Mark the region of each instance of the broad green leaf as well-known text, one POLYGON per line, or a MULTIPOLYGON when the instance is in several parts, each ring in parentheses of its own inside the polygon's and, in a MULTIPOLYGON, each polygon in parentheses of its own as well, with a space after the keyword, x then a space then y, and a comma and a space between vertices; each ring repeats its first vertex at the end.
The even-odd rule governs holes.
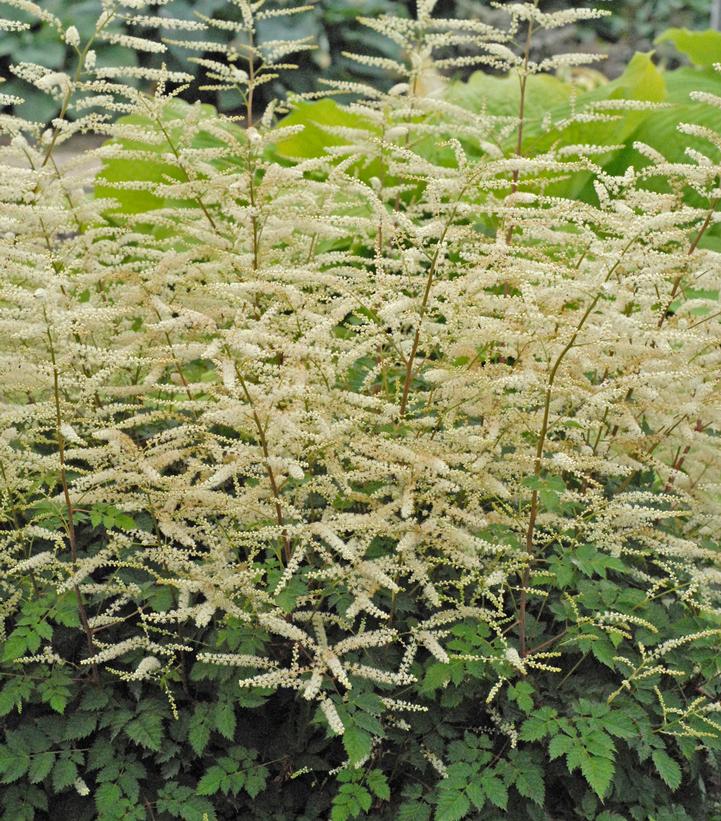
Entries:
POLYGON ((656 44, 670 42, 680 52, 689 58, 694 65, 704 68, 713 68, 714 64, 721 62, 721 32, 711 29, 703 31, 692 31, 686 28, 669 28, 656 38, 656 44))
MULTIPOLYGON (((486 111, 489 115, 516 118, 519 112, 520 102, 520 84, 517 76, 509 75, 500 77, 492 75, 484 71, 476 71, 464 82, 454 82, 449 85, 444 94, 447 100, 466 109, 477 112, 486 111)), ((549 74, 536 74, 529 77, 527 82, 525 119, 526 125, 530 128, 540 128, 543 119, 549 110, 567 103, 574 92, 573 86, 549 74)))
MULTIPOLYGON (((132 140, 127 138, 119 139, 113 143, 129 150, 145 152, 149 155, 147 159, 117 157, 106 159, 96 179, 95 194, 96 198, 111 198, 117 201, 117 207, 109 209, 107 213, 139 214, 169 205, 176 207, 199 208, 197 201, 187 200, 179 201, 162 199, 145 187, 124 189, 125 182, 163 184, 169 181, 184 181, 188 178, 179 165, 167 159, 183 141, 186 117, 192 113, 196 117, 196 109, 178 98, 174 98, 165 104, 158 121, 148 108, 148 116, 136 114, 120 118, 119 122, 129 126, 136 126, 157 136, 157 141, 132 140)), ((200 105, 200 119, 212 121, 214 126, 225 131, 230 140, 235 140, 239 146, 236 162, 240 162, 240 145, 245 142, 244 131, 237 126, 221 118, 212 106, 200 105)), ((225 144, 218 138, 201 128, 191 141, 191 148, 218 148, 225 144)), ((228 160, 214 160, 213 164, 221 168, 228 164, 228 160)))
POLYGON ((348 144, 348 140, 327 130, 337 127, 378 131, 373 123, 358 114, 347 111, 332 99, 323 99, 312 102, 303 102, 296 104, 292 112, 279 123, 280 127, 303 125, 303 132, 278 140, 274 147, 274 151, 278 156, 286 159, 319 157, 327 155, 326 147, 348 144))

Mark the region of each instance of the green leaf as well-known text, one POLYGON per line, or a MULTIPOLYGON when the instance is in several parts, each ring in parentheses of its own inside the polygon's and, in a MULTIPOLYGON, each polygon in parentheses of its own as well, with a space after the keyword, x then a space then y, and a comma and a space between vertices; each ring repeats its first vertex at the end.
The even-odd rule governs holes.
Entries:
POLYGON ((438 689, 443 687, 450 681, 451 675, 451 665, 446 663, 435 663, 430 665, 425 674, 422 684, 421 689, 424 694, 430 695, 438 689))
POLYGON ((389 785, 385 775, 380 769, 374 769, 368 773, 366 781, 369 788, 374 795, 385 801, 389 801, 391 793, 389 785))
POLYGON ((526 765, 516 773, 515 786, 520 795, 531 800, 540 806, 543 806, 545 797, 545 786, 541 769, 538 765, 526 765))
POLYGON ((614 762, 609 758, 585 754, 580 757, 580 765, 582 774, 595 793, 602 799, 606 794, 613 779, 615 769, 614 762))
POLYGON ((253 798, 265 788, 267 780, 268 772, 266 768, 261 766, 257 766, 245 772, 244 787, 245 791, 253 798))
POLYGON ((208 769, 204 776, 200 780, 196 789, 196 793, 201 796, 212 795, 218 792, 227 776, 227 772, 219 766, 215 765, 208 769))
POLYGON ((506 810, 508 799, 508 791, 506 786, 500 778, 487 770, 484 770, 481 776, 481 781, 485 794, 490 802, 499 809, 506 810))
POLYGON ((190 787, 173 782, 165 785, 158 793, 157 806, 158 811, 170 814, 186 821, 204 821, 204 815, 208 821, 216 821, 217 817, 211 803, 207 799, 196 796, 190 787))
POLYGON ((524 681, 520 681, 508 689, 507 693, 509 698, 515 701, 523 712, 528 713, 533 709, 534 703, 532 697, 535 688, 528 682, 524 681))
POLYGON ((630 739, 638 736, 638 731, 631 717, 622 710, 615 710, 603 717, 603 728, 610 734, 616 737, 624 739, 630 739))
POLYGON ((111 813, 115 807, 122 799, 122 793, 119 786, 114 783, 108 782, 102 784, 95 790, 94 797, 97 810, 101 813, 111 813))
POLYGON ((63 735, 63 740, 75 740, 85 738, 91 734, 95 729, 97 722, 97 716, 88 713, 80 712, 73 712, 68 718, 64 728, 63 735))
POLYGON ((671 42, 677 50, 689 58, 694 65, 704 68, 713 68, 715 63, 721 62, 721 32, 711 29, 700 31, 692 31, 686 28, 669 28, 656 38, 655 43, 671 42))
POLYGON ((188 739, 193 750, 198 757, 201 756, 210 738, 211 730, 210 722, 211 718, 210 712, 211 708, 209 704, 201 703, 196 706, 190 721, 188 739))
POLYGON ((60 758, 55 764, 52 770, 52 777, 53 789, 58 792, 73 784, 78 775, 77 765, 73 761, 68 758, 60 758))
POLYGON ((651 756, 657 771, 666 785, 673 791, 677 790, 681 783, 682 779, 681 766, 663 750, 659 749, 654 749, 651 756))
POLYGON ((440 789, 439 796, 434 818, 437 821, 459 821, 465 817, 469 810, 471 805, 469 800, 463 792, 452 790, 446 790, 440 789))
POLYGON ((573 738, 565 734, 561 733, 551 738, 549 745, 549 756, 552 761, 568 753, 575 744, 576 742, 573 738))
POLYGON ((291 113, 280 122, 279 127, 302 125, 304 129, 301 133, 279 140, 275 146, 275 152, 282 158, 306 158, 327 156, 326 147, 348 144, 348 140, 331 133, 326 129, 340 126, 350 128, 370 130, 376 132, 377 128, 371 120, 346 110, 333 100, 323 99, 312 102, 303 102, 296 105, 291 113))
POLYGON ((362 762, 369 756, 372 749, 372 736, 365 731, 354 725, 350 725, 345 731, 343 735, 343 744, 349 759, 350 763, 354 766, 362 762))
POLYGON ((33 784, 38 783, 44 780, 50 772, 55 761, 55 753, 51 751, 47 751, 35 755, 32 757, 28 773, 28 780, 33 784))
POLYGON ((14 631, 5 641, 3 646, 2 661, 11 661, 24 655, 27 648, 25 636, 14 631))
POLYGON ((162 725, 162 716, 146 711, 126 724, 123 730, 131 740, 140 745, 148 749, 155 751, 160 751, 163 736, 162 725))
POLYGON ((396 817, 396 821, 429 821, 431 811, 428 805, 419 801, 408 801, 400 805, 397 811, 396 817))
POLYGON ((474 780, 469 783, 465 790, 466 794, 476 809, 481 810, 486 802, 486 798, 484 790, 482 786, 479 782, 474 780))
POLYGON ((521 740, 528 741, 537 741, 553 733, 557 725, 555 710, 546 707, 536 712, 536 714, 525 720, 521 727, 519 736, 521 740))
POLYGON ((235 734, 236 724, 236 716, 234 707, 231 702, 219 702, 215 707, 213 713, 213 718, 214 728, 225 738, 229 740, 233 740, 235 734))

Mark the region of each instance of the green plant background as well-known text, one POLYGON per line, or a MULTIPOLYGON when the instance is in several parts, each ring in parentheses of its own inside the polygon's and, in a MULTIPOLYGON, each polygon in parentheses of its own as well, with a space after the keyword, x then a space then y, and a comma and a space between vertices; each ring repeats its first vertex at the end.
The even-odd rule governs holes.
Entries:
MULTIPOLYGON (((268 97, 276 97, 288 91, 303 92, 313 89, 319 76, 349 80, 366 79, 384 82, 382 71, 358 65, 342 55, 345 50, 396 56, 393 43, 357 23, 356 17, 389 14, 411 16, 414 0, 318 0, 312 10, 294 20, 292 37, 313 39, 318 49, 300 57, 299 71, 287 73, 282 79, 261 90, 268 97)), ((584 29, 574 29, 570 40, 552 40, 546 44, 549 49, 569 48, 580 44, 609 55, 605 71, 612 76, 619 74, 634 52, 652 49, 655 37, 671 25, 699 29, 709 24, 709 0, 625 0, 593 3, 587 1, 582 3, 550 2, 548 8, 567 8, 581 5, 609 8, 613 14, 584 29)), ((0 70, 20 61, 36 62, 56 71, 69 66, 73 56, 71 50, 58 41, 56 33, 47 25, 36 25, 32 30, 18 34, 0 31, 0 70)), ((154 65, 164 60, 170 68, 193 72, 194 66, 186 61, 189 51, 172 45, 165 55, 139 55, 118 45, 100 44, 97 49, 99 64, 134 64, 140 59, 154 65)), ((66 26, 75 25, 84 40, 99 12, 100 0, 44 0, 42 7, 58 16, 66 26)), ((3 86, 3 92, 21 95, 27 100, 18 110, 19 115, 45 122, 56 113, 55 103, 48 97, 19 80, 12 80, 3 86)), ((210 17, 229 10, 226 0, 175 0, 171 5, 158 7, 157 14, 191 19, 196 12, 210 17)), ((492 20, 496 12, 484 0, 440 0, 436 10, 439 16, 475 17, 492 20)), ((258 32, 259 42, 287 37, 285 18, 263 21, 258 32)), ((207 94, 205 100, 225 111, 236 108, 240 100, 232 93, 207 94)))

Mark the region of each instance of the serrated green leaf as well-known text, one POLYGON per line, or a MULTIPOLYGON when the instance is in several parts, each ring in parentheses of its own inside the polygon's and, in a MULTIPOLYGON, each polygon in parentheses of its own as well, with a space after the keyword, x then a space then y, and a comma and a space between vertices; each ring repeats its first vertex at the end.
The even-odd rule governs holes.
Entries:
POLYGON ((657 771, 666 785, 673 791, 677 790, 681 783, 682 779, 682 770, 678 763, 663 750, 659 749, 654 749, 651 756, 657 771))
POLYGON ((113 809, 122 799, 122 793, 120 788, 117 784, 108 782, 101 785, 94 791, 94 797, 97 810, 101 813, 110 813, 113 809))
POLYGON ((97 716, 89 713, 79 712, 73 712, 68 718, 64 728, 63 735, 63 740, 75 740, 88 737, 94 731, 97 723, 97 716))
POLYGON ((162 725, 162 717, 156 714, 146 711, 139 716, 128 722, 124 727, 124 731, 129 738, 136 743, 148 749, 156 751, 160 751, 163 736, 162 725))
POLYGON ((425 803, 418 801, 410 801, 402 803, 398 808, 396 817, 397 821, 428 821, 431 814, 431 808, 425 803))
POLYGON ((225 770, 215 764, 206 772, 197 785, 196 792, 199 796, 213 795, 220 790, 227 776, 225 770))
POLYGON ((51 751, 46 751, 32 756, 28 773, 28 780, 33 784, 39 783, 45 779, 53 767, 55 760, 55 753, 51 751))
POLYGON ((545 786, 542 771, 537 765, 530 766, 527 764, 516 773, 515 786, 520 795, 531 800, 539 806, 543 806, 545 798, 545 786))
POLYGON ((523 712, 528 713, 533 709, 534 704, 532 696, 534 692, 534 687, 528 682, 524 681, 520 681, 508 689, 508 697, 516 702, 523 712))
POLYGON ((465 817, 469 810, 471 805, 469 800, 462 791, 450 790, 446 790, 440 789, 435 815, 435 821, 459 821, 465 817))
POLYGON ((253 798, 261 792, 265 788, 267 780, 268 772, 266 768, 261 766, 258 766, 246 771, 243 786, 246 792, 253 798))
POLYGON ((480 782, 476 780, 472 780, 467 786, 465 792, 467 796, 477 810, 481 810, 486 802, 486 796, 483 788, 480 782))
POLYGON ((433 663, 427 670, 424 677, 421 688, 424 693, 431 694, 436 690, 444 686, 450 681, 451 675, 451 665, 443 663, 433 663))
POLYGON ((551 760, 555 760, 557 758, 567 754, 576 742, 573 738, 565 734, 561 733, 551 738, 549 745, 549 756, 551 760))
POLYGON ((24 655, 27 648, 25 635, 11 634, 6 640, 3 645, 2 661, 11 661, 24 655))
POLYGON ((344 747, 351 765, 355 766, 363 761, 369 756, 372 749, 372 737, 369 733, 354 725, 350 725, 345 731, 342 737, 344 747))
POLYGON ((231 740, 234 738, 236 726, 236 716, 233 704, 229 702, 219 702, 215 707, 213 713, 213 722, 215 730, 221 734, 226 739, 231 740))
POLYGON ((190 720, 188 739, 193 750, 198 757, 201 756, 210 739, 212 718, 210 705, 202 703, 197 705, 190 720))
POLYGON ((58 792, 73 784, 78 775, 77 765, 73 761, 68 758, 60 758, 54 765, 52 769, 52 777, 53 789, 58 792))
POLYGON ((508 791, 506 785, 499 777, 485 769, 481 775, 481 783, 486 796, 491 803, 498 808, 505 811, 507 807, 508 797, 508 791))
POLYGON ((593 756, 586 753, 580 756, 580 766, 582 774, 595 793, 602 799, 606 794, 614 776, 615 769, 614 762, 610 759, 599 756, 593 756))
POLYGON ((390 798, 390 788, 385 774, 380 769, 374 769, 368 773, 366 781, 369 788, 373 794, 384 801, 388 801, 390 798))

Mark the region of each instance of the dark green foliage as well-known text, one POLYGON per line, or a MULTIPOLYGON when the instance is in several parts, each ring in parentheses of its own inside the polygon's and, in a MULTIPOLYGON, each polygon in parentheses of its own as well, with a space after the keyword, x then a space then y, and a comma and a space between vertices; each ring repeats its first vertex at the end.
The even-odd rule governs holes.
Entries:
MULTIPOLYGON (((198 819, 390 819, 588 819, 592 821, 713 818, 718 794, 719 733, 712 716, 692 708, 699 694, 717 701, 721 696, 721 665, 716 634, 671 649, 664 660, 675 676, 631 674, 642 663, 638 641, 650 652, 668 640, 718 626, 666 588, 651 598, 634 581, 630 560, 615 559, 589 545, 559 545, 532 585, 547 602, 529 627, 531 645, 559 653, 545 661, 561 671, 537 669, 522 676, 511 663, 453 660, 447 665, 429 658, 414 670, 419 684, 390 695, 417 702, 428 711, 406 713, 409 730, 385 720, 383 704, 357 681, 348 701, 333 698, 348 729, 342 739, 332 735, 303 699, 237 688, 238 668, 207 666, 186 655, 185 666, 164 673, 164 691, 152 683, 121 681, 105 671, 96 684, 87 668, 13 663, 15 642, 35 644, 27 627, 46 624, 55 647, 63 646, 77 634, 67 598, 35 595, 29 580, 24 587, 25 603, 6 643, 0 704, 5 730, 0 752, 0 802, 4 819, 198 819), (630 619, 617 630, 599 629, 589 617, 605 606, 630 619), (509 681, 488 703, 489 691, 500 673, 509 681), (446 769, 442 779, 430 760, 446 769), (625 677, 629 684, 617 690, 617 680, 625 677), (336 770, 347 760, 361 764, 336 770)), ((240 624, 230 621, 183 634, 186 645, 223 652, 271 652, 267 637, 249 635, 240 624)), ((482 658, 491 648, 485 626, 470 621, 453 628, 448 652, 482 658)), ((397 610, 398 629, 414 621, 401 593, 397 610)), ((104 640, 122 639, 122 627, 116 626, 104 640)), ((150 590, 135 603, 152 608, 150 590)))

